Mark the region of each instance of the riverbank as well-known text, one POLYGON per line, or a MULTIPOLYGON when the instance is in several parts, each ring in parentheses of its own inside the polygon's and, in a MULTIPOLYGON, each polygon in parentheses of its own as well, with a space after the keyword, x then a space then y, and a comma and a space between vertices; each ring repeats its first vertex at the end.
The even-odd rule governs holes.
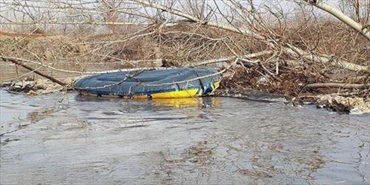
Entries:
MULTIPOLYGON (((363 114, 370 114, 370 103, 369 99, 354 96, 350 94, 345 95, 341 95, 337 93, 327 94, 309 93, 294 97, 289 95, 269 92, 265 88, 265 91, 261 90, 252 89, 252 87, 231 87, 226 84, 236 79, 229 79, 225 80, 226 77, 224 77, 220 88, 216 90, 212 96, 221 97, 228 97, 251 100, 265 102, 284 102, 296 106, 301 106, 307 104, 314 104, 319 108, 323 108, 340 113, 363 114)), ((1 86, 11 93, 16 93, 25 94, 31 96, 43 95, 46 94, 60 92, 65 92, 73 90, 73 83, 81 77, 70 77, 62 80, 67 86, 62 86, 45 79, 32 79, 2 83, 1 86)), ((262 83, 256 82, 260 85, 262 83)))

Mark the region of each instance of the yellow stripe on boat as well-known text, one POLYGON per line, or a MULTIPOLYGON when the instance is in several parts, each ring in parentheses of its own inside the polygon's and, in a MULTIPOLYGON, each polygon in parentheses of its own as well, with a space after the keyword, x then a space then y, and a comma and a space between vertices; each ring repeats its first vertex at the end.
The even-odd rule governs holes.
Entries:
MULTIPOLYGON (((191 89, 187 90, 175 91, 159 93, 151 94, 150 96, 146 95, 133 95, 132 97, 126 96, 122 98, 142 99, 155 98, 186 98, 199 96, 202 94, 197 94, 198 90, 199 89, 191 89)), ((116 94, 108 94, 106 95, 101 95, 101 97, 108 98, 119 98, 120 96, 116 94)), ((81 93, 82 95, 89 96, 97 96, 96 94, 86 93, 81 93)))
POLYGON ((212 88, 212 92, 213 92, 220 86, 220 82, 222 81, 217 81, 212 84, 213 85, 212 88))
MULTIPOLYGON (((105 98, 112 98, 137 99, 146 99, 151 98, 155 99, 168 98, 187 98, 201 96, 203 92, 201 91, 203 90, 199 89, 193 88, 195 89, 191 89, 176 91, 165 92, 150 94, 152 95, 140 95, 126 96, 122 97, 117 94, 112 93, 114 94, 98 95, 105 98)), ((220 81, 218 81, 212 84, 212 92, 219 87, 220 81)), ((85 93, 87 92, 81 92, 82 95, 89 96, 97 96, 97 94, 85 93)))
POLYGON ((179 98, 194 97, 198 95, 202 95, 200 94, 202 93, 198 94, 197 95, 198 89, 191 89, 187 90, 175 91, 161 93, 151 94, 152 98, 179 98))

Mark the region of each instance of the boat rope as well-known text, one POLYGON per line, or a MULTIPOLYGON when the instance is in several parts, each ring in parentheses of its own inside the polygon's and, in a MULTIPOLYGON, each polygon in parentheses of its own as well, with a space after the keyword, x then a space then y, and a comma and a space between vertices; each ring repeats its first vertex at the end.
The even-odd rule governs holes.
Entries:
MULTIPOLYGON (((182 83, 186 83, 185 87, 188 87, 189 83, 190 82, 203 79, 205 78, 219 75, 225 72, 226 72, 227 68, 216 73, 208 74, 209 75, 198 76, 198 73, 196 78, 189 79, 187 80, 175 81, 166 83, 154 84, 149 84, 140 82, 140 84, 141 84, 148 87, 154 87, 172 85, 177 85, 182 83)), ((145 71, 147 70, 143 69, 132 75, 125 75, 127 76, 118 82, 102 86, 94 87, 73 87, 77 90, 86 90, 101 89, 113 87, 121 84, 131 78, 135 79, 135 77, 145 71)))
POLYGON ((73 87, 77 90, 83 90, 96 89, 100 89, 107 88, 119 85, 126 81, 127 80, 131 78, 133 78, 138 75, 145 71, 146 70, 141 70, 136 73, 132 75, 126 75, 126 77, 121 80, 120 81, 115 83, 102 86, 98 87, 73 87))

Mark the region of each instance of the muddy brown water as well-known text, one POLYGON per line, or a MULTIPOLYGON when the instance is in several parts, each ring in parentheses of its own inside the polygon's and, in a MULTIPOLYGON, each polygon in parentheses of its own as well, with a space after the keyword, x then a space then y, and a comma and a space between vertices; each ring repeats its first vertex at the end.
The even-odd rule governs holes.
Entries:
POLYGON ((195 99, 138 101, 138 100, 103 99, 80 96, 76 93, 58 93, 33 97, 10 94, 4 90, 0 90, 1 149, 0 184, 370 184, 370 115, 342 115, 310 106, 293 107, 280 102, 260 102, 237 99, 212 97, 195 99))

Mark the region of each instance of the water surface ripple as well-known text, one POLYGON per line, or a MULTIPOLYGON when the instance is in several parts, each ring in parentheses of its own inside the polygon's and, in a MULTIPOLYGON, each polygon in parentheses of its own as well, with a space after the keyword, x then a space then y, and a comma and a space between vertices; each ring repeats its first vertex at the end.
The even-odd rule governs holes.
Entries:
POLYGON ((1 152, 0 184, 370 184, 370 115, 341 115, 309 106, 299 107, 292 107, 279 102, 271 103, 225 98, 210 98, 171 100, 153 100, 149 101, 89 98, 72 93, 64 95, 58 93, 33 97, 10 94, 0 89, 1 152))

